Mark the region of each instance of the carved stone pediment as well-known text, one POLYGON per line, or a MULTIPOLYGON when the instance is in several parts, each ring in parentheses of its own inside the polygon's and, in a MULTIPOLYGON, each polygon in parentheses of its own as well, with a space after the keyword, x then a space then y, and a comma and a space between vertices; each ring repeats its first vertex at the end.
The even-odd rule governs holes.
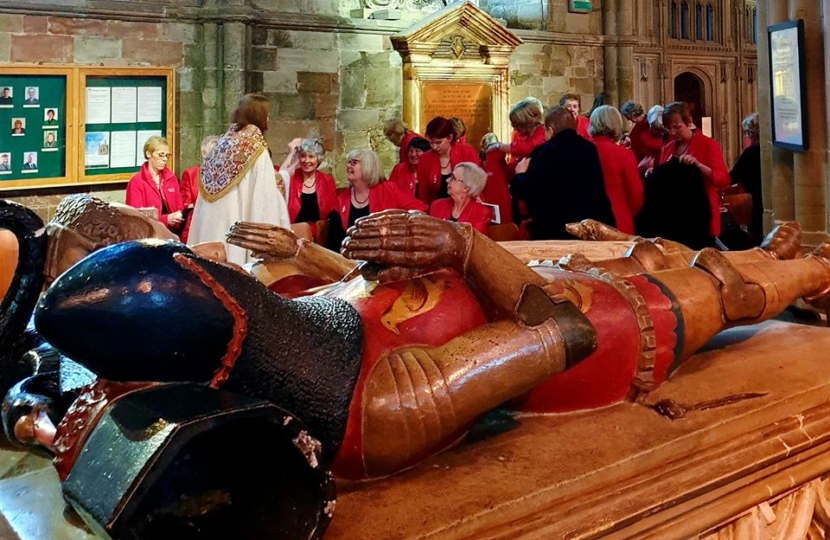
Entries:
POLYGON ((390 36, 394 47, 406 61, 419 62, 428 62, 435 58, 450 60, 478 60, 488 64, 507 64, 509 56, 522 40, 496 20, 471 2, 467 1, 452 4, 432 14, 403 32, 390 36))

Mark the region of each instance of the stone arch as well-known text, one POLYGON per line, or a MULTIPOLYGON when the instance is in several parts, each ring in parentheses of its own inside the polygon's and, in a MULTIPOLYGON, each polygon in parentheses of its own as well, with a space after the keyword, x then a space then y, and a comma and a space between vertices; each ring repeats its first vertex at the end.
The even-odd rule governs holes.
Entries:
POLYGON ((687 68, 673 76, 673 86, 672 91, 673 101, 687 101, 692 109, 692 116, 696 126, 702 128, 702 117, 714 117, 715 115, 712 91, 713 86, 710 77, 704 71, 693 68, 687 68))

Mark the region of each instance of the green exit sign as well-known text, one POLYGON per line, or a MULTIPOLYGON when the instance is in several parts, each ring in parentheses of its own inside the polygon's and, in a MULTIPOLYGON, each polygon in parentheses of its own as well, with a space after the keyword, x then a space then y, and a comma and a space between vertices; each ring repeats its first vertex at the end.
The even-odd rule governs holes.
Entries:
POLYGON ((592 0, 569 0, 569 11, 579 13, 590 13, 592 10, 592 0))

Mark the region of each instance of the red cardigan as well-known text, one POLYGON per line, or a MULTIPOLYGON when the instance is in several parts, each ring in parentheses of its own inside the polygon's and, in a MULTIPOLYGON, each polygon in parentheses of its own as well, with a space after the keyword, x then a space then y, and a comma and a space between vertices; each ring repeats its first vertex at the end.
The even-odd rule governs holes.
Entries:
MULTIPOLYGON (((464 208, 458 218, 456 222, 468 223, 481 233, 487 236, 492 214, 491 209, 481 204, 474 200, 470 200, 464 208)), ((453 204, 453 200, 449 197, 435 200, 430 207, 429 215, 444 220, 450 220, 453 204)))
POLYGON ((633 218, 641 209, 644 201, 643 184, 639 175, 637 162, 632 152, 628 149, 617 144, 607 136, 597 135, 593 139, 598 152, 603 174, 606 193, 610 201, 616 224, 616 228, 625 233, 634 234, 634 222, 633 218))
POLYGON ((182 227, 172 228, 168 223, 168 216, 172 213, 183 210, 183 206, 179 188, 179 183, 177 178, 167 167, 161 171, 160 189, 157 188, 149 172, 149 166, 146 161, 129 182, 126 189, 126 204, 138 208, 154 207, 158 212, 160 221, 174 233, 179 231, 182 227), (162 214, 162 197, 169 213, 162 214))
POLYGON ((533 149, 540 144, 545 143, 545 129, 544 125, 539 125, 531 134, 530 136, 526 136, 514 130, 511 137, 510 150, 511 157, 510 163, 515 169, 515 163, 529 156, 533 149))
MULTIPOLYGON (((317 200, 319 209, 320 219, 326 219, 327 215, 335 208, 337 198, 334 179, 330 176, 317 170, 315 173, 315 184, 317 200)), ((295 220, 300 210, 303 180, 302 171, 296 169, 289 185, 289 194, 287 204, 290 222, 295 224, 295 220)))
MULTIPOLYGON (((390 209, 414 210, 426 211, 427 206, 410 194, 405 192, 389 181, 383 180, 369 190, 369 212, 374 213, 390 209)), ((351 188, 342 190, 337 196, 337 204, 336 209, 340 215, 344 229, 351 225, 348 221, 351 205, 351 188)))
POLYGON ((631 149, 638 163, 646 157, 652 157, 656 164, 659 160, 665 141, 663 137, 659 137, 653 134, 647 121, 643 119, 634 124, 629 134, 629 138, 631 145, 631 149))
MULTIPOLYGON (((724 162, 721 148, 717 142, 696 130, 685 154, 695 157, 698 161, 712 169, 712 180, 704 183, 709 197, 711 210, 710 234, 717 237, 720 233, 721 222, 720 217, 720 201, 718 191, 726 189, 730 183, 729 173, 724 162)), ((676 140, 664 145, 659 162, 661 164, 669 160, 674 153, 676 140)))
POLYGON ((395 184, 402 190, 411 194, 414 198, 415 194, 417 181, 417 169, 412 169, 408 161, 406 162, 401 162, 394 166, 389 176, 389 181, 395 184))
POLYGON ((506 155, 499 149, 493 149, 485 154, 484 161, 481 165, 487 174, 487 180, 484 188, 480 195, 480 201, 499 206, 500 220, 502 224, 513 222, 512 211, 512 205, 508 187, 509 179, 512 179, 513 173, 506 162, 506 155))
MULTIPOLYGON (((194 207, 198 194, 198 187, 200 166, 196 165, 187 169, 182 172, 182 176, 180 180, 180 191, 183 208, 194 207)), ((193 215, 192 211, 188 212, 186 220, 180 236, 182 242, 186 244, 193 215)))
MULTIPOLYGON (((438 194, 441 184, 441 172, 440 159, 438 153, 434 151, 430 151, 422 154, 419 160, 417 171, 417 176, 419 184, 419 199, 427 205, 438 198, 447 194, 438 194)), ((465 162, 479 163, 478 155, 472 147, 465 143, 457 143, 452 145, 450 152, 450 167, 453 168, 460 163, 465 162)))
POLYGON ((592 139, 588 132, 589 120, 586 116, 578 115, 576 118, 576 123, 575 127, 577 134, 588 140, 592 140, 592 139))

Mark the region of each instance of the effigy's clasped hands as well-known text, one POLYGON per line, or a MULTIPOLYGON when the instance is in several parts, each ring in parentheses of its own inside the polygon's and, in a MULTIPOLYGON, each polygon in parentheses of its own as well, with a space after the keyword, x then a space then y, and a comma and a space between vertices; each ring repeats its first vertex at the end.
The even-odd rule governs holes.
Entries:
POLYGON ((432 218, 421 212, 389 210, 358 219, 353 227, 349 228, 341 250, 342 254, 350 259, 377 263, 385 267, 378 272, 377 277, 380 282, 396 281, 409 278, 443 268, 452 268, 463 272, 472 234, 471 228, 432 218))

